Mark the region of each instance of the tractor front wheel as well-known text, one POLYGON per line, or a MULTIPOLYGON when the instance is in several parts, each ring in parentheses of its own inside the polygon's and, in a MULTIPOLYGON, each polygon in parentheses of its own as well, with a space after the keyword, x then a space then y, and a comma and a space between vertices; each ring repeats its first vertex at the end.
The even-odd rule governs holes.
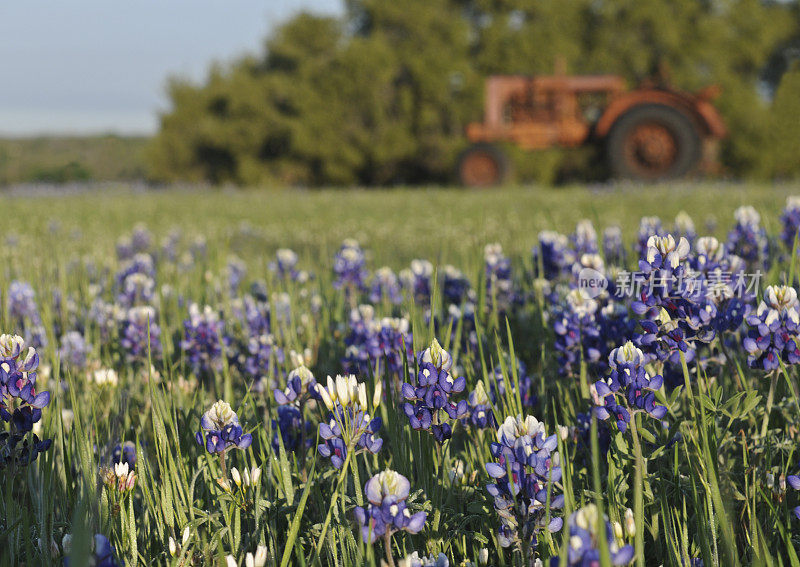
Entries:
POLYGON ((614 124, 607 140, 607 149, 609 162, 613 175, 619 178, 646 181, 668 180, 680 177, 692 171, 700 161, 702 153, 701 139, 692 121, 683 113, 669 106, 650 104, 635 107, 623 114, 614 124))
POLYGON ((468 187, 490 187, 500 185, 506 180, 509 168, 508 161, 503 153, 494 146, 486 144, 478 144, 466 149, 459 157, 457 169, 458 178, 461 184, 468 187))

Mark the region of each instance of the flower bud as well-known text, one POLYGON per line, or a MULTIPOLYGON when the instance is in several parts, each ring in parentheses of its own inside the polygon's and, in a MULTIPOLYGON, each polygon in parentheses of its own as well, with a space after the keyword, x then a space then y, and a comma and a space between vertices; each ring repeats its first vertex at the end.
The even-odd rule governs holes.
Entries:
POLYGON ((630 538, 634 537, 636 533, 636 526, 633 512, 629 507, 625 512, 625 528, 627 533, 630 538))
POLYGON ((256 551, 254 558, 254 567, 264 567, 266 563, 267 557, 267 548, 263 545, 258 545, 256 551))
POLYGON ((189 525, 188 527, 187 525, 183 532, 182 537, 182 545, 185 545, 184 546, 188 543, 191 534, 189 525))
POLYGON ((178 551, 177 545, 174 539, 170 535, 168 543, 169 551, 170 555, 174 557, 177 555, 178 551))
POLYGON ((376 386, 373 395, 373 407, 376 408, 379 406, 382 400, 382 380, 379 379, 376 384, 376 386))
POLYGON ((241 486, 242 482, 241 476, 237 468, 233 467, 231 470, 231 475, 233 480, 237 486, 241 486))
POLYGON ((252 469, 251 477, 252 485, 257 485, 260 479, 261 474, 261 470, 260 467, 256 467, 252 469))

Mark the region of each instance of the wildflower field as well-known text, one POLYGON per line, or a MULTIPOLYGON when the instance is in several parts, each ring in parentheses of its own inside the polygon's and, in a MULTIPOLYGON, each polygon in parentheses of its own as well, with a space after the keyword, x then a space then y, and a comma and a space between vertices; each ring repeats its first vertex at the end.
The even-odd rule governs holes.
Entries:
POLYGON ((0 565, 426 566, 784 565, 800 566, 800 401, 799 276, 800 186, 684 185, 473 191, 440 189, 374 191, 340 190, 267 192, 178 190, 139 192, 118 188, 72 195, 4 196, 0 286, 0 565))

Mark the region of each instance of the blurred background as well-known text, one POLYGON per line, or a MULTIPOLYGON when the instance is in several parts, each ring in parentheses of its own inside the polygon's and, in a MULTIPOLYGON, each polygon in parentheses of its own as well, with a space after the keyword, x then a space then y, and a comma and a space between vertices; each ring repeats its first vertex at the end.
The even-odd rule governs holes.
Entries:
MULTIPOLYGON (((598 136, 596 124, 620 92, 657 89, 679 93, 696 105, 711 104, 726 127, 706 177, 763 181, 797 179, 800 165, 800 2, 785 0, 317 0, 276 1, 146 0, 130 3, 85 0, 79 3, 7 2, 0 5, 0 57, 3 62, 0 95, 0 184, 110 181, 255 186, 377 186, 458 184, 460 162, 474 142, 483 143, 484 161, 472 163, 479 173, 504 173, 497 181, 546 184, 602 182, 620 172, 608 158, 610 139, 598 136), (527 83, 498 103, 504 131, 468 130, 488 121, 487 78, 498 75, 577 78, 601 74, 621 78, 622 91, 603 90, 595 108, 584 105, 582 88, 527 83), (563 118, 575 102, 574 129, 563 118), (524 125, 527 139, 508 127, 524 125), (567 140, 565 133, 577 128, 577 138, 567 140)), ((651 143, 630 152, 652 151, 651 143)))

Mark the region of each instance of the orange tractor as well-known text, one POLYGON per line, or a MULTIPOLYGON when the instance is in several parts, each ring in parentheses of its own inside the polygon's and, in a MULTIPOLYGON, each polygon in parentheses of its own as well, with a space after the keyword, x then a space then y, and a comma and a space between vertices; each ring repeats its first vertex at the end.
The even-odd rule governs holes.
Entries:
POLYGON ((509 161, 496 143, 512 143, 527 151, 555 147, 569 148, 599 143, 605 152, 612 175, 617 178, 650 181, 678 178, 689 173, 716 170, 719 140, 727 134, 725 124, 711 102, 720 90, 713 86, 696 93, 683 92, 651 81, 629 91, 623 79, 617 75, 567 76, 562 73, 551 76, 492 76, 486 82, 484 122, 468 124, 467 137, 473 145, 460 154, 457 171, 460 181, 466 186, 490 186, 502 183, 509 173, 509 161))

